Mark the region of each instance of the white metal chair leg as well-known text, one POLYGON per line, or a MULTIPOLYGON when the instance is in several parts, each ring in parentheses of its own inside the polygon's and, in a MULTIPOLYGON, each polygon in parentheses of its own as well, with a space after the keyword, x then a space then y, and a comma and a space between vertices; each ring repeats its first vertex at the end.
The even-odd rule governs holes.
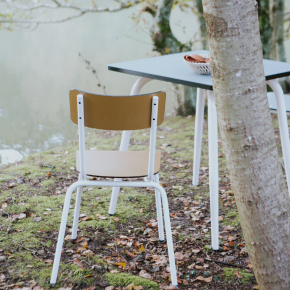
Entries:
POLYGON ((71 197, 72 193, 77 187, 90 186, 112 186, 143 187, 152 187, 158 190, 161 196, 163 205, 164 216, 166 233, 167 241, 168 254, 169 258, 171 275, 172 284, 176 286, 178 285, 177 278, 175 261, 174 254, 173 241, 172 237, 170 220, 169 209, 168 201, 166 193, 163 187, 158 184, 154 182, 125 182, 103 181, 90 181, 85 180, 76 182, 69 187, 66 194, 61 222, 56 250, 54 260, 51 279, 49 284, 55 284, 57 279, 63 244, 68 216, 71 197))
POLYGON ((74 187, 70 186, 67 191, 64 204, 63 211, 60 228, 58 238, 56 250, 54 258, 53 268, 51 277, 50 284, 55 284, 57 279, 57 275, 58 273, 61 255, 63 244, 66 228, 67 221, 69 210, 70 202, 72 193, 74 189, 74 187))
MULTIPOLYGON (((159 240, 162 241, 164 241, 164 231, 163 222, 162 209, 160 193, 155 187, 155 191, 156 209, 157 214, 158 228, 159 240)), ((154 177, 154 181, 158 184, 159 184, 159 174, 157 173, 154 177)))
POLYGON ((167 244, 169 260, 170 265, 171 277, 172 285, 176 286, 178 285, 177 278, 175 261, 174 254, 173 241, 172 236, 170 219, 168 202, 167 195, 163 187, 159 186, 159 191, 161 195, 162 199, 164 215, 166 234, 167 244))
MULTIPOLYGON (((82 187, 78 187, 77 190, 75 206, 74 216, 72 232, 71 238, 74 239, 78 238, 77 237, 77 232, 79 219, 80 207, 81 203, 82 187)), ((81 180, 81 176, 79 173, 79 181, 81 180)))
POLYGON ((273 90, 275 94, 276 98, 277 108, 277 113, 278 117, 280 134, 281 138, 282 151, 284 160, 286 176, 289 195, 290 193, 290 153, 289 132, 288 127, 287 116, 283 91, 281 86, 277 80, 270 80, 266 82, 273 90))
MULTIPOLYGON (((112 215, 116 214, 115 213, 118 197, 120 189, 119 187, 113 187, 109 210, 108 214, 112 215)), ((131 95, 138 95, 142 87, 150 81, 153 79, 147 79, 149 78, 140 77, 134 84, 131 90, 130 96, 131 95)), ((128 149, 131 135, 131 131, 123 131, 120 147, 119 151, 127 151, 128 149)), ((120 181, 123 179, 117 178, 115 178, 114 181, 120 181)))
POLYGON ((204 114, 205 94, 205 90, 203 89, 198 88, 197 91, 197 99, 196 112, 195 121, 194 142, 194 148, 193 169, 193 175, 192 184, 194 185, 198 185, 199 181, 200 161, 202 144, 203 128, 204 114))
POLYGON ((212 249, 215 250, 219 250, 219 228, 218 213, 219 209, 218 180, 218 135, 217 118, 217 114, 213 91, 208 91, 208 133, 209 155, 209 176, 210 198, 211 225, 211 229, 212 249))

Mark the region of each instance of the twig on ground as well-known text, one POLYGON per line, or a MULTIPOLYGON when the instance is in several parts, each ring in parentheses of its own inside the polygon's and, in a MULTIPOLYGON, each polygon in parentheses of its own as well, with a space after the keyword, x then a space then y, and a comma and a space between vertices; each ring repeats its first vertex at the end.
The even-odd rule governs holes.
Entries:
POLYGON ((247 269, 247 267, 241 265, 235 264, 230 263, 222 261, 212 259, 208 259, 206 258, 205 260, 213 262, 222 264, 226 265, 240 268, 244 268, 247 269))
POLYGON ((5 214, 9 217, 10 216, 9 213, 6 212, 0 209, 0 211, 4 214, 5 214))
POLYGON ((56 238, 49 237, 38 235, 36 235, 34 236, 46 239, 57 240, 56 238))

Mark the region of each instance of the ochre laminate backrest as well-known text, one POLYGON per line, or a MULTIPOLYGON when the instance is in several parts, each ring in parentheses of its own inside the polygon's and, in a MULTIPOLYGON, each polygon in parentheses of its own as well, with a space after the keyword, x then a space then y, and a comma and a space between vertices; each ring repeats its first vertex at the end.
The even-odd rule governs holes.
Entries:
POLYGON ((157 125, 163 124, 164 118, 166 96, 165 92, 158 92, 149 94, 132 96, 116 96, 98 95, 84 92, 73 89, 69 92, 71 120, 76 124, 78 124, 77 102, 77 95, 82 94, 84 98, 84 125, 87 127, 106 130, 135 130, 149 128, 151 127, 151 118, 152 100, 153 96, 159 96, 157 125))

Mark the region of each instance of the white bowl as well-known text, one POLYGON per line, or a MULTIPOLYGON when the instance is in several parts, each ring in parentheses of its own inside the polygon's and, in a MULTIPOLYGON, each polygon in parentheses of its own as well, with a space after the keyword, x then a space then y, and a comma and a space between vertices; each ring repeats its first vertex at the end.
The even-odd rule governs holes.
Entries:
MULTIPOLYGON (((184 62, 193 70, 196 72, 196 73, 205 75, 206 74, 210 74, 210 63, 200 63, 190 62, 186 60, 183 57, 184 62)), ((207 54, 201 54, 201 56, 205 58, 209 58, 209 55, 207 54)))

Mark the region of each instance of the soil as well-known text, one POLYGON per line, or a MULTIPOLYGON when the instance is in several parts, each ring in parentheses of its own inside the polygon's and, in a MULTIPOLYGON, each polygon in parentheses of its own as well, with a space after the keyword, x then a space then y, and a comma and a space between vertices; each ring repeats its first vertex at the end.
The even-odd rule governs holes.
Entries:
MULTIPOLYGON (((75 169, 75 152, 78 142, 72 141, 70 146, 32 155, 17 164, 2 166, 0 172, 0 281, 0 289, 98 289, 171 289, 166 242, 159 242, 158 237, 154 192, 150 189, 133 189, 121 188, 116 214, 112 217, 107 214, 111 188, 88 188, 83 192, 78 237, 74 242, 70 238, 70 230, 72 226, 74 198, 73 196, 57 284, 53 288, 49 283, 64 198, 67 187, 77 179, 78 173, 75 169)), ((162 160, 160 180, 168 195, 176 261, 178 272, 179 289, 258 289, 243 237, 234 197, 227 171, 221 143, 219 141, 220 248, 217 252, 211 249, 208 175, 207 126, 205 121, 200 177, 200 185, 191 186, 194 118, 171 117, 167 119, 158 131, 158 147, 162 152, 162 160)), ((121 132, 96 131, 87 138, 87 147, 92 150, 117 150, 121 132)), ((130 150, 143 150, 148 148, 149 130, 143 130, 132 134, 130 150)), ((274 115, 273 120, 278 148, 281 149, 277 119, 274 115)))

